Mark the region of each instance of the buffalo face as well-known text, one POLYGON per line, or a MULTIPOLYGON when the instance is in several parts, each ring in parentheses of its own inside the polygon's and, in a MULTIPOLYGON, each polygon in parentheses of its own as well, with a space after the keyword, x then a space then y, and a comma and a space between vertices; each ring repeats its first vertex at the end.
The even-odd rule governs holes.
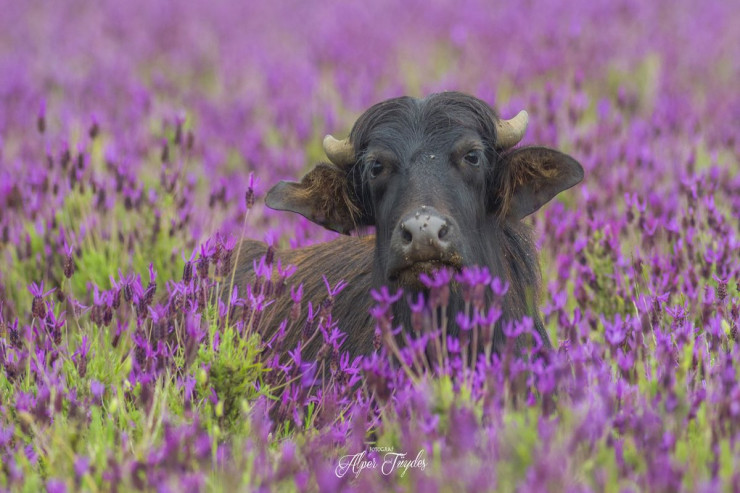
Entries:
POLYGON ((346 234, 364 226, 376 226, 375 276, 377 283, 419 288, 419 274, 444 266, 459 268, 465 265, 490 265, 503 255, 496 239, 507 223, 517 222, 543 205, 558 193, 581 181, 584 171, 574 159, 557 151, 541 147, 512 148, 521 138, 526 128, 526 112, 511 121, 502 121, 484 101, 459 93, 441 93, 422 99, 405 97, 388 100, 371 107, 357 120, 347 140, 337 141, 329 137, 323 142, 331 163, 320 163, 298 183, 281 182, 267 194, 267 204, 270 208, 294 211, 327 228, 346 234))

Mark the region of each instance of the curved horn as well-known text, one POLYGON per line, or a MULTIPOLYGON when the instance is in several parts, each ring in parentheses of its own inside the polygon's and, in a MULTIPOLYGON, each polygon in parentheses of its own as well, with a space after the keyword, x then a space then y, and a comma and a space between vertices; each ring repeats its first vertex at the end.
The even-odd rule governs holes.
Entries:
POLYGON ((326 135, 323 141, 323 148, 329 160, 334 164, 340 167, 355 162, 355 154, 354 149, 348 138, 339 141, 330 135, 326 135))
POLYGON ((507 120, 500 120, 496 123, 497 135, 497 147, 504 149, 512 147, 519 143, 525 134, 528 124, 528 114, 525 110, 521 110, 514 118, 507 120))

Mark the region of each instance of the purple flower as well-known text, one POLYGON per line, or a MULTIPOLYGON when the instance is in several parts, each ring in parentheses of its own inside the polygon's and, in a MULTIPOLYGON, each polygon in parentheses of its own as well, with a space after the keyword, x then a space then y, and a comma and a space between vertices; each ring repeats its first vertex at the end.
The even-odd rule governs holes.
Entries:
POLYGON ((150 283, 152 283, 152 284, 156 282, 157 274, 152 263, 150 263, 148 269, 149 274, 150 278, 150 283))
POLYGON ((452 278, 452 271, 449 269, 443 268, 435 271, 431 274, 424 273, 420 274, 419 279, 422 284, 428 288, 440 288, 448 285, 452 278))
POLYGON ((11 423, 8 427, 4 427, 0 424, 0 450, 4 449, 10 442, 14 435, 14 427, 11 423))
POLYGON ((249 183, 245 198, 245 203, 247 211, 253 208, 255 200, 255 191, 256 181, 253 173, 250 172, 248 182, 249 183))
POLYGON ((503 297, 507 292, 509 288, 509 284, 508 281, 503 281, 497 277, 494 277, 491 282, 491 288, 494 294, 499 297, 503 297))
POLYGON ((628 320, 623 323, 620 315, 618 313, 614 319, 613 323, 608 322, 602 316, 602 322, 604 326, 606 340, 613 346, 620 346, 627 336, 626 328, 628 320))
POLYGON ((75 475, 79 478, 83 476, 88 473, 90 464, 90 458, 83 456, 76 456, 74 462, 74 467, 75 475))
POLYGON ((46 491, 49 493, 67 493, 67 487, 64 481, 60 479, 51 479, 46 482, 46 491))
POLYGON ((65 238, 63 245, 62 252, 64 256, 63 269, 64 276, 68 279, 72 277, 75 271, 75 265, 73 257, 74 249, 68 244, 65 238))
POLYGON ((391 305, 400 299, 403 293, 402 289, 398 289, 395 294, 391 295, 389 290, 386 286, 382 286, 379 290, 372 289, 371 294, 372 298, 379 304, 384 305, 391 305))
POLYGON ((327 291, 330 297, 336 297, 347 285, 346 281, 340 280, 333 289, 330 284, 325 275, 322 275, 322 278, 327 289, 327 291))
POLYGON ((90 380, 90 390, 92 395, 94 399, 97 404, 101 404, 102 402, 103 395, 105 391, 105 385, 96 380, 90 380))
POLYGON ((32 282, 28 288, 31 294, 33 295, 32 314, 34 318, 41 319, 45 318, 46 314, 46 306, 42 298, 44 298, 56 290, 56 288, 53 288, 47 291, 44 291, 44 281, 42 280, 40 284, 33 283, 32 282))

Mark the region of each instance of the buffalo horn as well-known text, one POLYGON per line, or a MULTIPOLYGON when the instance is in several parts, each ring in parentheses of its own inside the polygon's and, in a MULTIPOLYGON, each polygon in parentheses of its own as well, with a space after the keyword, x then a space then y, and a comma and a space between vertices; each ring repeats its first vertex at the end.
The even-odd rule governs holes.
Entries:
POLYGON ((348 138, 339 141, 330 135, 326 135, 323 141, 323 148, 329 160, 334 164, 341 167, 354 162, 355 160, 354 149, 348 138))
POLYGON ((526 111, 522 110, 514 117, 508 120, 500 120, 496 123, 497 133, 497 146, 502 149, 504 149, 512 147, 519 143, 525 134, 528 124, 528 114, 526 111))

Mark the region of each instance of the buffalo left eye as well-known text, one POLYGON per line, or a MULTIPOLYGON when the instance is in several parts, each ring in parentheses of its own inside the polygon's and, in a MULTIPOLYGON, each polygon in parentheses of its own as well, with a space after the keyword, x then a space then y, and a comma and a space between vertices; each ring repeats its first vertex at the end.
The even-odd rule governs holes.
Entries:
POLYGON ((369 173, 371 178, 375 178, 382 173, 382 172, 384 168, 383 164, 379 161, 375 160, 370 166, 369 173))
POLYGON ((464 157, 465 162, 470 165, 473 166, 479 166, 480 162, 480 156, 478 152, 476 151, 472 151, 467 153, 464 157))

